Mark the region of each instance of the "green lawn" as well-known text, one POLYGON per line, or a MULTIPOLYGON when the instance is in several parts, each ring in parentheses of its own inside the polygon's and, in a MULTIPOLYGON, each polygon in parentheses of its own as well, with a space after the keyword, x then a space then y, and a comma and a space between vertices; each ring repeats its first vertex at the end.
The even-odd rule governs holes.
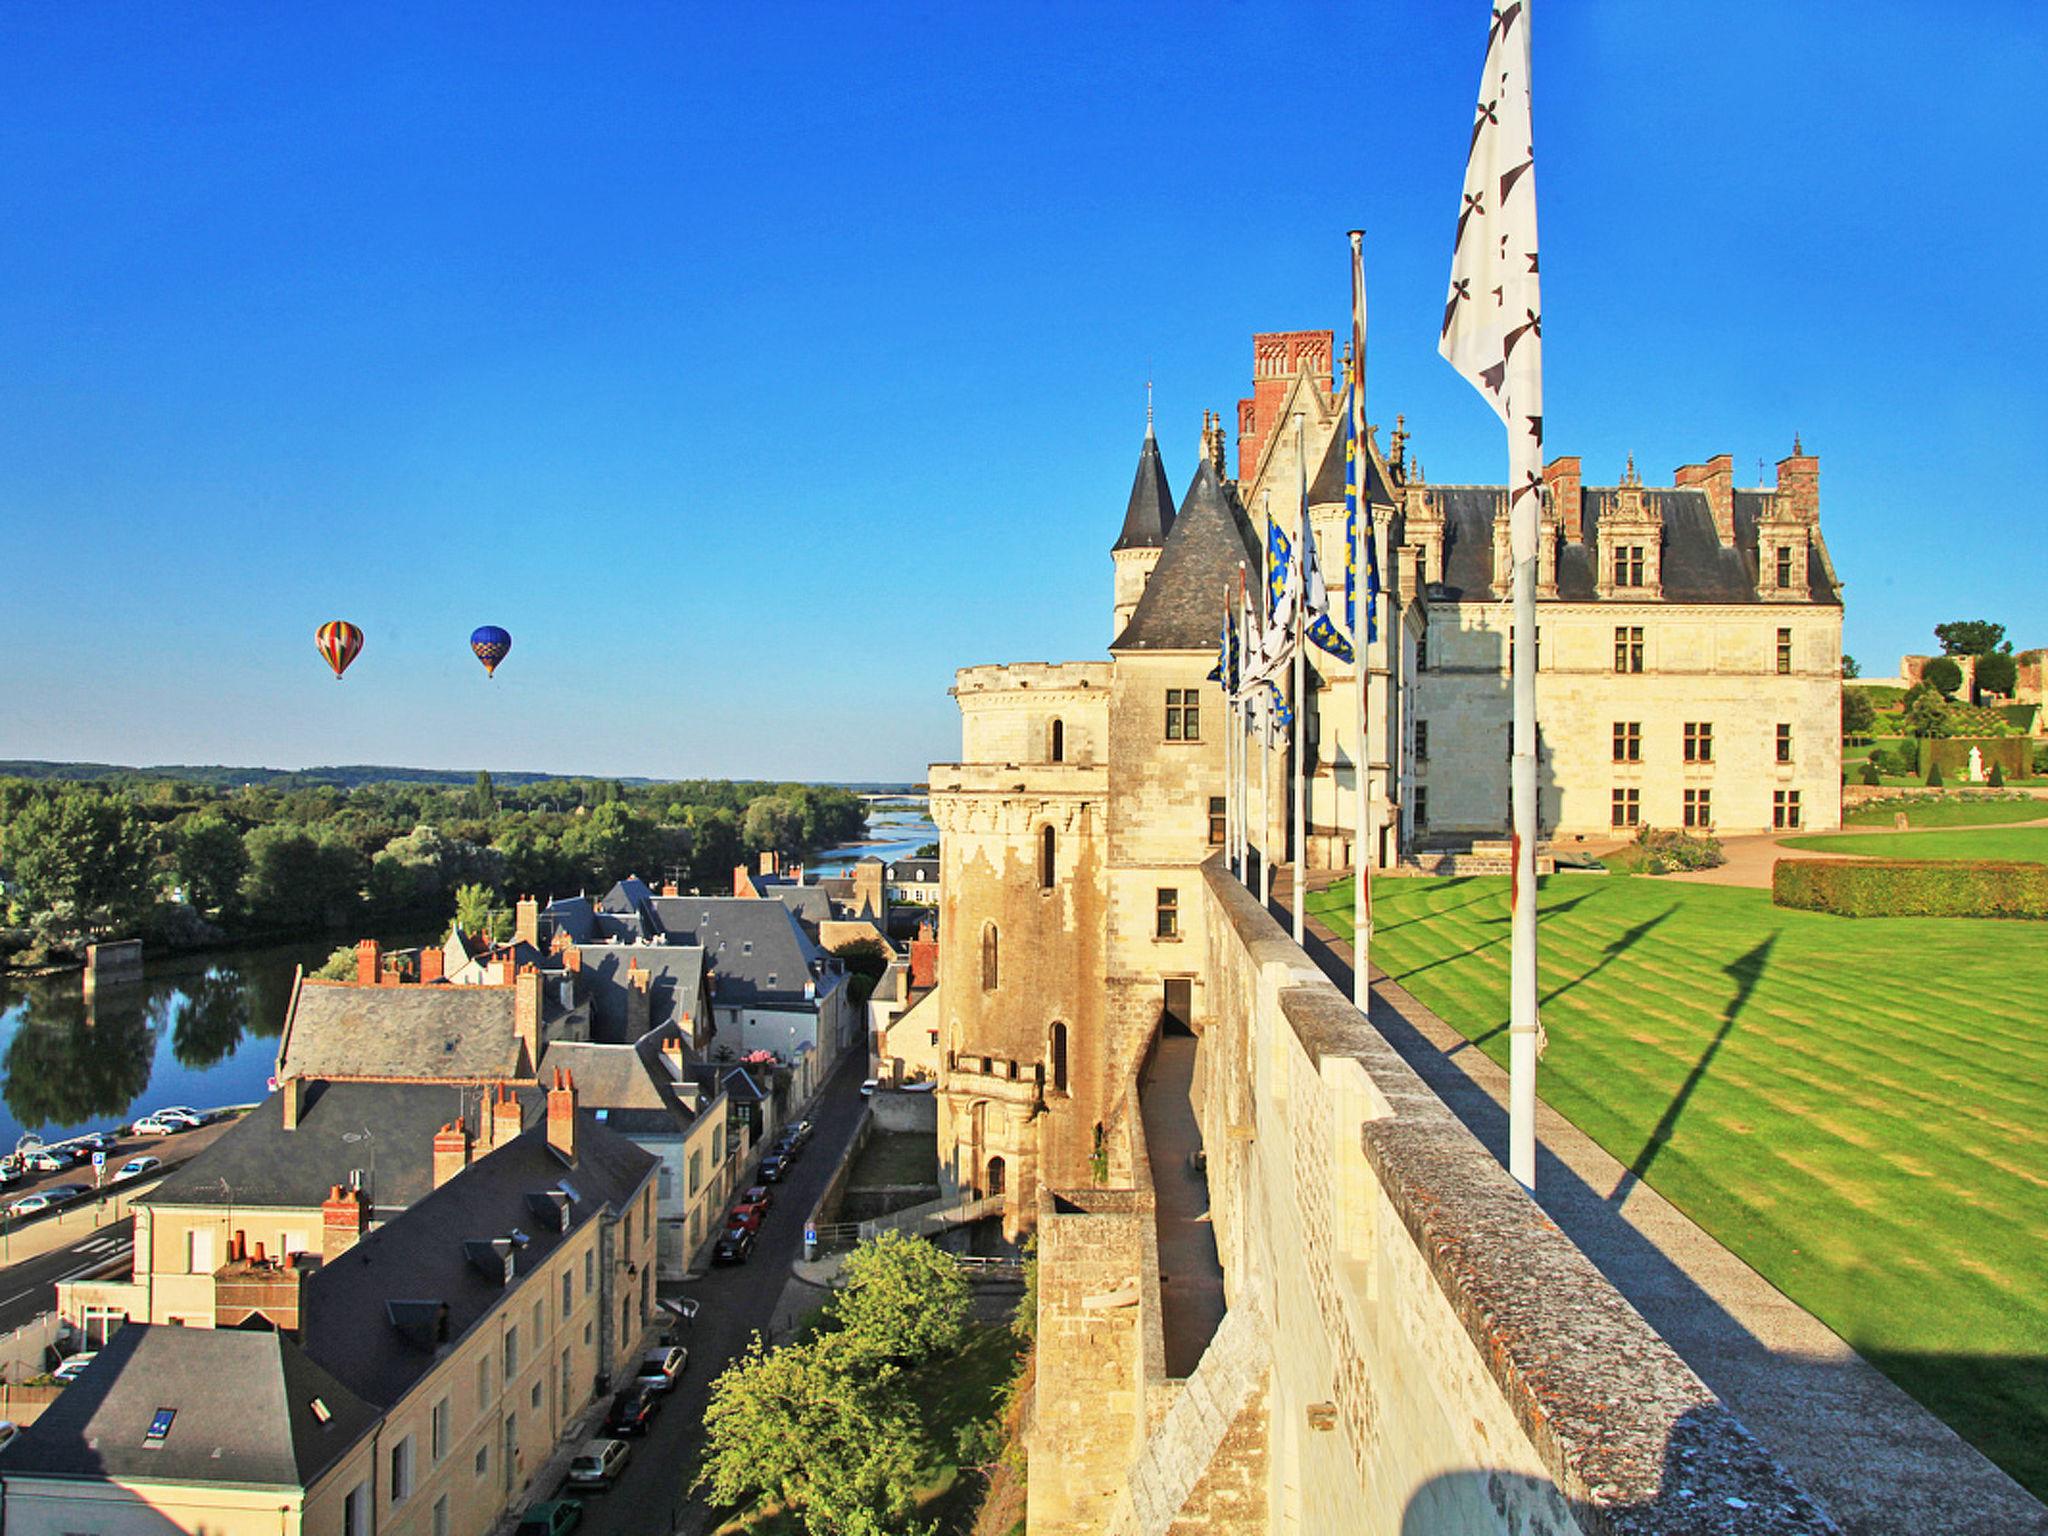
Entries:
POLYGON ((1980 830, 1911 832, 1887 834, 1854 833, 1783 839, 1781 845, 1810 851, 1910 860, 1988 860, 2048 863, 2048 827, 2011 827, 1980 830))
MULTIPOLYGON (((1553 877, 1541 881, 1541 992, 1550 1044, 1540 1074, 1542 1097, 2039 1495, 2048 1494, 2048 924, 1945 919, 1849 919, 1773 908, 1765 891, 1623 877, 1553 877)), ((1375 961, 1502 1065, 1506 1065, 1507 881, 1494 878, 1390 879, 1375 886, 1375 961)), ((1350 882, 1310 898, 1334 928, 1349 935, 1350 882)))
POLYGON ((1997 825, 2048 818, 2048 799, 1930 798, 1879 806, 1856 806, 1846 811, 1843 820, 1848 827, 1892 827, 1897 811, 1905 810, 1910 828, 1997 825))

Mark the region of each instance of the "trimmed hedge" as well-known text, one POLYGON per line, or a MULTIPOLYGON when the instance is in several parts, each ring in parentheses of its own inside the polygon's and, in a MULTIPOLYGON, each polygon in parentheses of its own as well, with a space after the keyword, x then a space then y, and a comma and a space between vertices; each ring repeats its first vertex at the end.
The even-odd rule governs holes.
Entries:
POLYGON ((2008 778, 2025 775, 2030 745, 2023 737, 1951 737, 1922 739, 1918 743, 1918 773, 1924 779, 1933 767, 1940 766, 1945 778, 1966 782, 1969 753, 1972 747, 1977 748, 1986 774, 1994 763, 2001 764, 2008 778))
POLYGON ((1774 864, 1772 891, 1773 905, 1853 917, 1965 917, 2048 920, 2048 865, 2022 862, 1784 859, 1774 864))

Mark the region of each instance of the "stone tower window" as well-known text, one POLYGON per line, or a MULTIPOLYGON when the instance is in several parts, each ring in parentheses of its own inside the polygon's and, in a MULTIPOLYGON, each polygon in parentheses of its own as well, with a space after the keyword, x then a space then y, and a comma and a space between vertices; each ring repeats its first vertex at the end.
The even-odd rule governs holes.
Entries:
POLYGON ((1068 1030, 1064 1022, 1056 1022, 1052 1025, 1050 1046, 1053 1086, 1056 1091, 1067 1092, 1069 1083, 1068 1060, 1068 1030))
POLYGON ((1051 722, 1050 735, 1049 760, 1054 763, 1060 763, 1065 761, 1064 721, 1056 718, 1051 722))
POLYGON ((1039 868, 1041 888, 1049 890, 1053 888, 1054 882, 1056 855, 1056 832, 1049 823, 1041 830, 1039 868))
POLYGON ((986 991, 994 991, 998 987, 999 965, 999 940, 997 926, 991 922, 984 925, 982 936, 982 988, 986 991))

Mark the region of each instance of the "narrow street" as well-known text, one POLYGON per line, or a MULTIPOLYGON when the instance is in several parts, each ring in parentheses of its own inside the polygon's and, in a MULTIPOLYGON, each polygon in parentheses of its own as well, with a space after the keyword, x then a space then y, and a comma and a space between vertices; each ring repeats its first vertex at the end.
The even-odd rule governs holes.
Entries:
MULTIPOLYGON (((850 1052, 809 1109, 816 1132, 786 1181, 775 1187, 775 1203, 763 1225, 755 1252, 745 1265, 710 1270, 678 1287, 664 1286, 664 1295, 687 1295, 701 1303, 696 1321, 680 1327, 677 1341, 689 1350, 689 1368, 645 1438, 632 1440, 632 1459, 613 1489, 585 1495, 581 1530, 589 1536, 659 1536, 676 1528, 693 1534, 711 1529, 708 1510, 686 1490, 697 1474, 704 1413, 711 1383, 729 1360, 742 1352, 754 1333, 768 1329, 802 1246, 803 1220, 821 1195, 857 1127, 865 1102, 859 1092, 866 1056, 857 1050, 850 1052)), ((536 1497, 551 1497, 551 1490, 536 1489, 536 1497)))

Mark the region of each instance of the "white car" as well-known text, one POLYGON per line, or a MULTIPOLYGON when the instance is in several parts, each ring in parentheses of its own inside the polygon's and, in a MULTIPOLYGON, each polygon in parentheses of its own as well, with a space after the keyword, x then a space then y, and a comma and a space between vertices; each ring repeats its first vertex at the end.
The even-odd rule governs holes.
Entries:
POLYGON ((96 1358, 96 1352, 89 1351, 74 1355, 65 1360, 52 1374, 53 1380, 67 1385, 77 1380, 96 1358))
POLYGON ((863 1081, 860 1091, 863 1097, 871 1097, 878 1091, 879 1083, 877 1079, 870 1078, 863 1081))
POLYGON ((183 1106, 162 1107, 153 1112, 153 1118, 180 1121, 190 1127, 197 1127, 203 1123, 203 1118, 197 1110, 183 1106))
POLYGON ((566 1481, 571 1487, 599 1489, 607 1488, 623 1469, 630 1455, 630 1448, 625 1441, 611 1437, 588 1440, 570 1463, 566 1481))
POLYGON ((667 1393, 673 1391, 681 1374, 687 1367, 688 1351, 680 1345, 646 1351, 643 1355, 635 1383, 637 1387, 658 1393, 667 1393))
POLYGON ((126 1162, 114 1173, 113 1178, 116 1182, 144 1176, 162 1167, 162 1160, 153 1156, 140 1156, 126 1162))
POLYGON ((190 1128, 188 1123, 178 1118, 153 1115, 137 1120, 132 1127, 133 1133, 139 1136, 169 1136, 190 1128))
POLYGON ((86 1186, 71 1184, 48 1187, 26 1196, 6 1208, 10 1218, 17 1218, 43 1211, 63 1201, 86 1192, 86 1186))

